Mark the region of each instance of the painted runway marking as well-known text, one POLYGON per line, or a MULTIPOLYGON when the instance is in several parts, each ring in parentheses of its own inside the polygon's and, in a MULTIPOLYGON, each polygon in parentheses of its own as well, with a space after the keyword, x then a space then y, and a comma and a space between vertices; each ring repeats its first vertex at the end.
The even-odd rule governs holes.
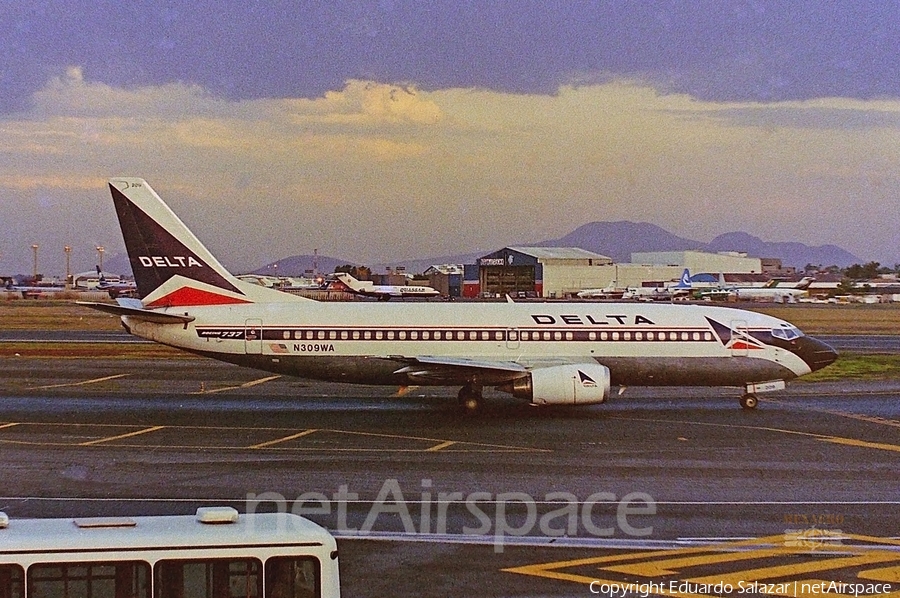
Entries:
POLYGON ((254 386, 280 378, 282 375, 273 375, 243 383, 239 385, 229 386, 213 389, 196 391, 189 393, 194 395, 207 394, 213 394, 226 391, 250 388, 254 386))
POLYGON ((304 431, 273 440, 249 446, 250 449, 258 449, 273 446, 273 445, 292 440, 309 435, 320 430, 316 429, 309 429, 304 431))
POLYGON ((705 597, 715 594, 715 584, 732 584, 729 594, 758 593, 796 597, 817 594, 839 598, 845 595, 841 586, 830 590, 823 589, 837 579, 846 584, 881 582, 891 585, 885 593, 876 589, 858 593, 863 596, 898 597, 896 582, 900 581, 900 540, 852 534, 832 533, 806 534, 802 532, 718 543, 707 546, 620 553, 605 556, 541 563, 503 569, 508 572, 588 585, 632 588, 632 593, 644 595, 678 596, 684 598, 705 597), (821 579, 809 576, 824 573, 821 579))
POLYGON ((663 420, 651 418, 642 418, 619 416, 610 416, 616 419, 670 424, 675 423, 700 426, 766 431, 812 438, 822 441, 851 446, 896 452, 900 452, 900 445, 872 442, 817 433, 762 426, 755 426, 739 424, 730 424, 706 422, 695 422, 684 420, 663 420))
POLYGON ((94 379, 71 383, 65 383, 32 387, 28 390, 40 390, 58 388, 80 386, 98 383, 106 381, 125 377, 131 375, 128 373, 123 373, 94 379))
POLYGON ((152 432, 165 428, 165 426, 153 426, 144 429, 109 437, 79 443, 78 446, 91 446, 136 436, 152 432))
POLYGON ((781 405, 819 413, 823 413, 860 421, 900 428, 900 421, 888 419, 878 416, 873 416, 840 410, 828 409, 823 409, 801 405, 797 405, 776 399, 770 398, 765 398, 764 401, 768 403, 781 405))
POLYGON ((436 452, 453 445, 458 443, 455 441, 446 441, 426 449, 426 452, 436 452))
POLYGON ((134 424, 108 424, 19 422, 0 425, 0 430, 10 430, 9 434, 0 434, 0 444, 25 446, 86 447, 101 445, 120 448, 164 449, 266 450, 288 452, 362 452, 405 453, 442 452, 469 453, 476 452, 494 453, 550 452, 551 450, 531 447, 480 443, 443 439, 335 429, 311 429, 299 430, 287 428, 261 427, 189 426, 156 425, 116 435, 91 438, 83 432, 89 427, 134 429, 134 424), (176 444, 125 443, 120 441, 158 431, 163 429, 179 431, 178 438, 196 438, 199 442, 190 445, 176 444), (244 437, 246 433, 281 434, 273 438, 249 445, 236 442, 230 444, 227 432, 233 432, 236 439, 244 437), (80 438, 67 442, 40 440, 30 440, 29 436, 50 436, 57 438, 79 434, 80 438), (307 437, 315 433, 317 441, 314 446, 299 444, 280 446, 307 437), (203 442, 203 432, 215 432, 215 442, 203 442), (350 438, 362 439, 356 447, 350 438), (389 446, 375 444, 383 440, 389 441, 389 446), (49 428, 54 431, 50 435, 43 428, 49 428), (91 440, 83 440, 86 435, 91 440))

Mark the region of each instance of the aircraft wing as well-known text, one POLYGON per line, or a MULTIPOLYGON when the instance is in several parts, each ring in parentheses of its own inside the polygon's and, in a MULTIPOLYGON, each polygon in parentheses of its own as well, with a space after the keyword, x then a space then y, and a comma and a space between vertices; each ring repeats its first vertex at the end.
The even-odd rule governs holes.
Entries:
POLYGON ((77 301, 76 304, 120 316, 127 316, 146 321, 163 324, 186 324, 196 319, 192 316, 166 313, 135 307, 124 305, 115 305, 106 303, 77 301))
POLYGON ((412 358, 400 357, 393 358, 408 364, 393 373, 398 374, 404 374, 413 380, 417 379, 448 384, 464 384, 473 382, 483 385, 494 385, 520 378, 526 375, 529 370, 524 366, 518 363, 510 361, 486 361, 462 358, 421 356, 412 358))

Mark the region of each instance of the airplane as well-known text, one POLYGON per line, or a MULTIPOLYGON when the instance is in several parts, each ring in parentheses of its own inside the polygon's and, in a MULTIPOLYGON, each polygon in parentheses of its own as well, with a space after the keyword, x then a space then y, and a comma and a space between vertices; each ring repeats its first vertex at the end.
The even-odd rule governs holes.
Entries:
POLYGON ((808 295, 808 289, 815 278, 809 277, 805 277, 792 286, 781 286, 779 280, 772 280, 762 287, 732 287, 729 289, 732 294, 740 300, 765 300, 783 303, 794 303, 800 298, 808 295))
POLYGON ((603 288, 584 289, 577 292, 576 297, 584 299, 622 299, 624 295, 628 292, 628 289, 617 288, 614 284, 610 283, 607 287, 603 288))
POLYGON ((631 299, 635 299, 639 301, 669 301, 690 299, 692 291, 692 283, 690 277, 689 269, 685 268, 681 276, 677 282, 663 287, 658 287, 650 289, 638 289, 623 296, 631 299))
POLYGON ((461 387, 457 398, 465 413, 477 413, 483 406, 483 387, 494 387, 535 405, 584 405, 605 403, 613 386, 742 386, 741 405, 748 410, 757 407, 757 393, 784 388, 785 382, 830 365, 838 356, 830 346, 801 332, 788 322, 762 314, 719 306, 622 303, 366 303, 318 302, 240 281, 227 271, 142 178, 113 178, 109 186, 141 298, 120 298, 116 304, 84 302, 78 304, 121 316, 122 324, 132 334, 203 356, 274 373, 328 381, 404 387, 422 385, 461 387))
POLYGON ((729 287, 726 282, 723 273, 719 273, 718 286, 712 286, 696 290, 693 294, 694 298, 709 301, 726 301, 734 297, 733 291, 733 287, 729 287))
POLYGON ((431 287, 406 285, 375 285, 370 281, 361 281, 347 273, 334 273, 334 278, 344 285, 350 292, 367 297, 374 297, 381 301, 386 301, 392 298, 407 298, 416 297, 423 298, 439 296, 439 291, 431 287))
POLYGON ((7 291, 19 292, 23 299, 32 299, 51 298, 57 293, 61 293, 69 291, 67 287, 54 284, 16 285, 10 277, 5 289, 7 291))
POLYGON ((135 282, 131 281, 122 282, 120 281, 109 281, 105 276, 98 265, 96 269, 98 276, 98 281, 96 289, 106 291, 113 300, 119 297, 133 297, 137 292, 137 286, 135 282))
POLYGON ((674 285, 668 286, 666 290, 668 291, 671 299, 675 300, 683 298, 689 298, 691 294, 693 287, 690 274, 689 269, 685 268, 678 282, 674 285))

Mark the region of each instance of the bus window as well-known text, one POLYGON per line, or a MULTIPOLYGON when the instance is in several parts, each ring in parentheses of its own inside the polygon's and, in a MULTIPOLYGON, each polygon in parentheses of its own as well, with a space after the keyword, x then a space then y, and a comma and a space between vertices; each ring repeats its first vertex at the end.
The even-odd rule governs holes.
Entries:
POLYGON ((29 598, 53 598, 57 597, 78 598, 150 598, 150 564, 142 561, 124 561, 118 562, 75 563, 38 563, 29 567, 27 577, 29 598))
POLYGON ((261 562, 252 558, 231 559, 187 560, 166 560, 158 562, 154 568, 156 598, 262 598, 261 562))
POLYGON ((266 581, 266 598, 318 598, 320 594, 320 579, 319 562, 315 557, 274 557, 267 560, 265 565, 266 581))
POLYGON ((15 565, 0 565, 0 598, 22 598, 24 595, 23 570, 21 566, 15 565))

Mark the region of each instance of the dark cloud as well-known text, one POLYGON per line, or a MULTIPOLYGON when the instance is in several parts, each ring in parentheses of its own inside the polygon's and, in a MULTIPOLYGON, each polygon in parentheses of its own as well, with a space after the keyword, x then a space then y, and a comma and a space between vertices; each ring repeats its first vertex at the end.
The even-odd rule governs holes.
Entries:
POLYGON ((412 82, 423 88, 480 87, 509 92, 553 93, 561 83, 619 74, 651 81, 664 89, 689 93, 703 99, 769 101, 827 96, 866 98, 900 95, 900 4, 893 2, 755 2, 747 1, 669 2, 510 2, 443 1, 321 2, 218 0, 204 2, 53 0, 40 3, 11 3, 0 11, 0 111, 23 109, 32 92, 69 65, 82 66, 86 79, 125 86, 179 82, 195 83, 224 98, 316 97, 328 90, 340 89, 348 78, 361 78, 395 83, 412 82))

